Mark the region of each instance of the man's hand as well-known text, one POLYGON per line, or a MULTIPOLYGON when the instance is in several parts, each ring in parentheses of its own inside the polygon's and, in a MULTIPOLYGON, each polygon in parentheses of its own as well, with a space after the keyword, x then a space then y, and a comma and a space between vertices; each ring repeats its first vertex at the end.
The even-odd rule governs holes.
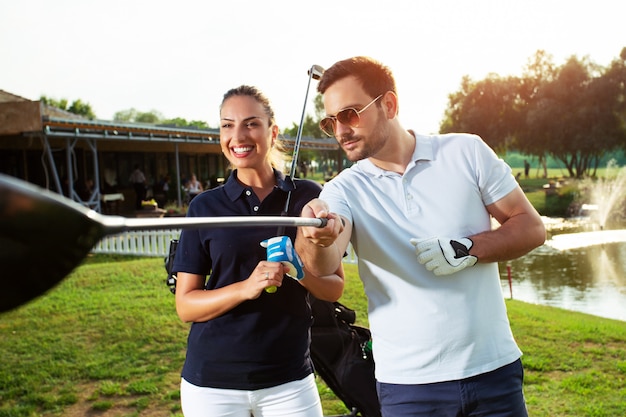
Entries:
POLYGON ((314 218, 325 218, 329 221, 326 226, 322 228, 310 227, 302 227, 298 229, 302 236, 315 245, 322 247, 327 247, 333 244, 343 229, 343 224, 339 216, 330 212, 326 203, 319 199, 313 199, 304 207, 301 213, 301 217, 314 218))
POLYGON ((415 246, 418 262, 424 265, 429 271, 433 271, 435 275, 439 276, 452 274, 475 264, 478 260, 478 258, 469 254, 469 251, 473 244, 472 240, 468 238, 452 239, 448 238, 430 238, 425 240, 411 239, 410 242, 415 246))
POLYGON ((317 198, 310 201, 302 208, 301 217, 306 218, 324 218, 328 220, 324 227, 298 227, 296 239, 294 243, 296 251, 306 267, 307 277, 304 284, 316 297, 328 300, 342 293, 343 289, 343 270, 342 261, 350 236, 350 224, 343 225, 342 218, 335 213, 331 213, 328 204, 321 199, 317 198), (332 284, 328 289, 324 288, 324 281, 332 284), (315 277, 309 281, 308 277, 315 277))

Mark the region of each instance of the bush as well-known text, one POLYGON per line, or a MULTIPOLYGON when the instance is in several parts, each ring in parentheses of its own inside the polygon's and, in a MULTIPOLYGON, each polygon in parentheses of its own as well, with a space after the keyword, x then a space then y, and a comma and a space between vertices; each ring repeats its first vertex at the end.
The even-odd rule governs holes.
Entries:
POLYGON ((576 190, 572 189, 569 187, 566 189, 562 189, 558 192, 553 194, 545 194, 545 205, 540 214, 550 217, 568 217, 569 207, 575 199, 576 194, 576 190))

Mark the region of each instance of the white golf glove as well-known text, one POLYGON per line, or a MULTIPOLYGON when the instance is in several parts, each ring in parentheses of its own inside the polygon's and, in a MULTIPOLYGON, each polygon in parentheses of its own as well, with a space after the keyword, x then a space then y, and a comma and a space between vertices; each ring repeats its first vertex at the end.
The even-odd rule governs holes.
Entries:
POLYGON ((433 271, 435 275, 439 276, 444 275, 449 275, 464 269, 469 266, 473 266, 478 260, 478 258, 469 254, 469 251, 473 244, 472 240, 468 238, 450 239, 452 238, 430 238, 422 240, 412 239, 409 241, 415 246, 418 262, 424 265, 429 271, 433 271))

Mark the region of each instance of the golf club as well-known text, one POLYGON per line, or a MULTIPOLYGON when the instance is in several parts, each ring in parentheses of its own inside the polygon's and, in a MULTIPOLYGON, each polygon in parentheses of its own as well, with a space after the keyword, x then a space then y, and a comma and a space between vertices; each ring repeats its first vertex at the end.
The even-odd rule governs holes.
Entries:
MULTIPOLYGON (((290 172, 286 179, 290 186, 281 216, 287 216, 292 192, 296 188, 294 180, 296 170, 302 134, 303 126, 311 81, 312 79, 319 80, 323 74, 324 70, 320 65, 313 65, 308 71, 308 80, 304 103, 302 111, 300 123, 297 131, 292 158, 290 172)), ((280 226, 277 231, 277 237, 283 236, 285 231, 285 226, 280 226)), ((277 291, 277 287, 274 286, 266 288, 266 292, 273 293, 277 291)), ((272 257, 268 248, 267 256, 268 260, 272 257)), ((294 250, 295 257, 297 255, 294 250)))
POLYGON ((99 240, 108 235, 134 230, 193 229, 206 227, 287 226, 324 227, 327 219, 322 219, 276 216, 264 216, 132 218, 104 215, 87 208, 63 196, 14 177, 0 174, 0 266, 4 283, 0 295, 0 312, 8 311, 42 294, 54 286, 78 266, 99 240))
MULTIPOLYGON (((312 79, 319 80, 324 72, 323 67, 316 65, 312 65, 308 72, 309 77, 308 80, 304 103, 299 126, 297 131, 292 158, 290 171, 288 179, 291 183, 291 188, 288 193, 282 215, 285 216, 288 212, 292 190, 296 188, 293 181, 297 167, 297 163, 298 159, 304 121, 306 113, 306 109, 308 98, 311 81, 312 79)), ((280 227, 277 236, 280 236, 284 234, 284 227, 280 227)))

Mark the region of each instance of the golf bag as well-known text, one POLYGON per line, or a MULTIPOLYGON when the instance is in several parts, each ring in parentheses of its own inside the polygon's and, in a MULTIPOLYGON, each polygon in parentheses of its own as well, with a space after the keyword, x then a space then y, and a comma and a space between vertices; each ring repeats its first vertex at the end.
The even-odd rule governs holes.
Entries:
POLYGON ((316 372, 335 394, 346 406, 351 412, 350 416, 373 417, 380 417, 381 413, 376 390, 374 372, 374 364, 371 348, 371 335, 369 329, 354 325, 356 314, 353 310, 338 302, 327 302, 312 298, 311 303, 314 321, 311 330, 311 355, 316 372))
POLYGON ((172 239, 170 242, 168 257, 167 255, 164 259, 164 266, 167 272, 167 277, 165 281, 166 284, 169 288, 171 293, 175 295, 176 287, 176 282, 177 278, 176 274, 173 274, 171 270, 174 260, 177 247, 179 241, 176 239, 172 239))

